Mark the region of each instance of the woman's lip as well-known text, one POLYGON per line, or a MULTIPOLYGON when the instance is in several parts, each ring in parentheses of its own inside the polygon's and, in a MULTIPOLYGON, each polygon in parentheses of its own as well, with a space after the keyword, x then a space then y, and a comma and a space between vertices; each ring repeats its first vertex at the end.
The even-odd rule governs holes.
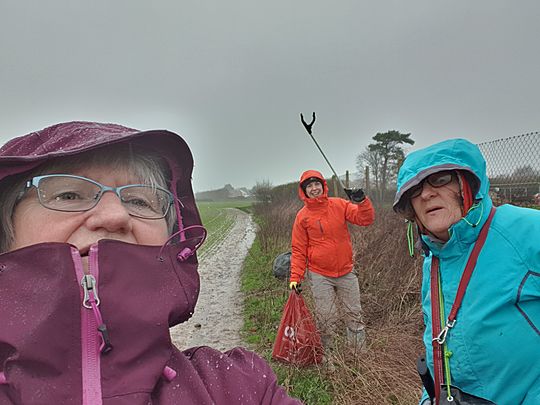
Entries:
POLYGON ((426 213, 429 214, 439 210, 443 208, 444 207, 434 207, 432 208, 428 209, 427 208, 426 213))

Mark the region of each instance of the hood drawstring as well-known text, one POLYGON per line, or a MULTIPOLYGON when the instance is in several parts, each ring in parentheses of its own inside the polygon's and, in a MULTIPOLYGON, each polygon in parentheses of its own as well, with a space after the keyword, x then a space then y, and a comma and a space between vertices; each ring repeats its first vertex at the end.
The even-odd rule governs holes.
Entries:
POLYGON ((483 216, 484 206, 483 202, 475 202, 470 208, 467 213, 467 214, 473 210, 478 208, 479 206, 481 209, 481 211, 477 221, 475 223, 471 223, 465 216, 462 218, 465 223, 474 228, 478 226, 481 221, 483 216))
POLYGON ((406 233, 407 237, 408 249, 410 257, 414 257, 414 236, 413 225, 413 221, 407 220, 406 220, 407 225, 407 229, 406 233))
POLYGON ((182 249, 177 255, 177 259, 182 262, 186 260, 191 256, 201 247, 205 240, 207 236, 207 231, 205 227, 200 225, 192 225, 178 231, 171 235, 165 242, 161 247, 157 259, 162 262, 164 261, 162 254, 164 249, 170 242, 176 236, 180 235, 181 239, 180 243, 183 244, 190 240, 195 239, 200 239, 193 247, 187 246, 182 249), (185 233, 187 231, 191 229, 200 229, 203 235, 185 239, 185 233))

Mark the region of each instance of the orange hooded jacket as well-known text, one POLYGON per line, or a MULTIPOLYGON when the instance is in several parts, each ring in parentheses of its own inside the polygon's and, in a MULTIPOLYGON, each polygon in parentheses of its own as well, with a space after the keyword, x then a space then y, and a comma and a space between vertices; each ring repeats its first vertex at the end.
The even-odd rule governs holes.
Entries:
POLYGON ((358 204, 339 198, 328 197, 328 185, 319 171, 309 170, 302 174, 299 186, 299 197, 304 201, 304 206, 297 214, 293 228, 292 235, 291 282, 299 282, 303 280, 306 268, 312 271, 328 277, 340 277, 352 271, 353 267, 352 246, 348 229, 347 222, 363 226, 367 226, 373 223, 375 214, 371 201, 367 198, 362 202, 358 204), (308 198, 301 187, 302 182, 311 177, 319 178, 323 186, 323 196, 315 198, 308 198))

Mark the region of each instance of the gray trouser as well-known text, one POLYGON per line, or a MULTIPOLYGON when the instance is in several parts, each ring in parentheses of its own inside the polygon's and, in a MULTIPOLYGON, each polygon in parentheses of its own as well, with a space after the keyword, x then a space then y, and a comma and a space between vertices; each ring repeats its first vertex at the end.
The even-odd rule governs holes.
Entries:
POLYGON ((340 300, 344 311, 345 319, 348 328, 353 331, 356 331, 364 328, 361 312, 360 291, 357 276, 351 272, 341 277, 336 278, 324 276, 310 271, 308 277, 311 284, 311 289, 315 304, 316 316, 318 327, 320 331, 323 345, 328 348, 332 345, 333 336, 336 332, 336 324, 338 317, 338 312, 337 301, 340 300))

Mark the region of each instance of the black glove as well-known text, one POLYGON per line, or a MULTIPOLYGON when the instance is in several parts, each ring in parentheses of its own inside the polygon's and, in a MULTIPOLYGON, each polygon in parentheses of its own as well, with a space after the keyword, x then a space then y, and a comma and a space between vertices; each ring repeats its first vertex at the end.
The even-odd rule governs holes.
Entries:
POLYGON ((365 197, 366 197, 364 192, 361 188, 355 189, 351 189, 345 188, 344 190, 350 200, 356 203, 360 203, 360 202, 364 201, 365 197))

